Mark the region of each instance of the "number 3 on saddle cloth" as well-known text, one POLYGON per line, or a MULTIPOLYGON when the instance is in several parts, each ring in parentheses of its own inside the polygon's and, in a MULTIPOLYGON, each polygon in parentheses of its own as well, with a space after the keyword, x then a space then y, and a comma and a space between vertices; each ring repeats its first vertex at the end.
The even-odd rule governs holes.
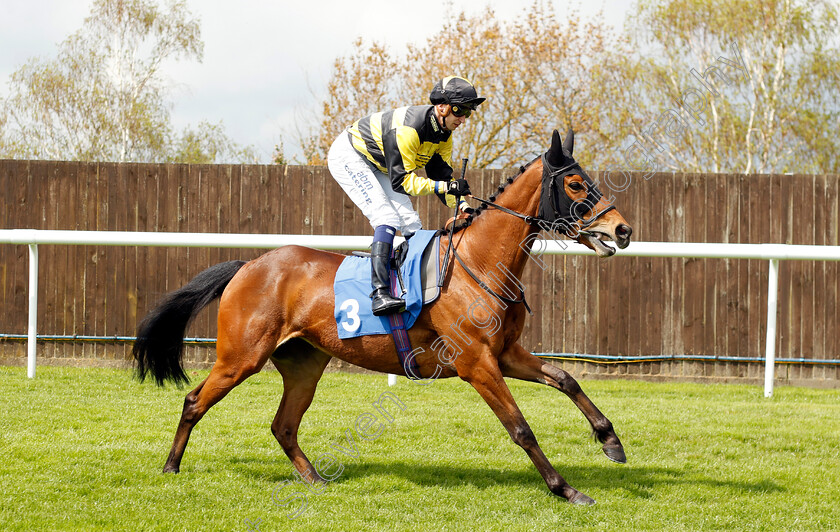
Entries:
POLYGON ((405 367, 405 359, 412 349, 406 331, 413 325, 420 313, 423 305, 433 302, 439 295, 438 281, 440 273, 439 251, 440 241, 437 231, 421 230, 414 234, 411 239, 399 246, 395 251, 406 293, 402 295, 401 287, 394 269, 391 270, 391 293, 406 300, 406 311, 388 316, 373 316, 371 309, 371 266, 369 257, 357 256, 347 256, 337 270, 334 282, 335 302, 334 312, 339 338, 344 339, 377 334, 393 334, 401 364, 405 367))

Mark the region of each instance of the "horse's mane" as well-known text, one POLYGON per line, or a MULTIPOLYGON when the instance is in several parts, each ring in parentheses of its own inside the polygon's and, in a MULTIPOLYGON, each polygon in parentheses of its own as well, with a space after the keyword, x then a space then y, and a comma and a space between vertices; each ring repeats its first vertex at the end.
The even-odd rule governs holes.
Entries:
MULTIPOLYGON (((501 184, 497 188, 497 192, 491 195, 488 199, 491 202, 495 202, 497 196, 503 192, 507 186, 513 183, 515 179, 522 175, 526 170, 538 160, 541 158, 538 156, 525 165, 520 167, 519 171, 516 175, 509 177, 501 184)), ((458 224, 455 224, 454 232, 456 233, 470 226, 476 218, 488 209, 488 205, 483 203, 475 209, 473 213, 468 216, 464 221, 458 224)), ((441 231, 448 232, 448 230, 445 226, 441 231)))

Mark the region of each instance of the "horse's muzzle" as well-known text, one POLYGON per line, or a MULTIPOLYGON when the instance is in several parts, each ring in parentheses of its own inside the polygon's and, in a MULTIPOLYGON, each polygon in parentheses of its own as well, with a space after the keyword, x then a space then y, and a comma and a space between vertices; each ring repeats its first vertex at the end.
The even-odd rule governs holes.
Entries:
POLYGON ((622 223, 617 226, 615 230, 615 240, 616 244, 620 249, 624 249, 628 246, 630 242, 630 238, 632 234, 632 227, 626 224, 622 223))

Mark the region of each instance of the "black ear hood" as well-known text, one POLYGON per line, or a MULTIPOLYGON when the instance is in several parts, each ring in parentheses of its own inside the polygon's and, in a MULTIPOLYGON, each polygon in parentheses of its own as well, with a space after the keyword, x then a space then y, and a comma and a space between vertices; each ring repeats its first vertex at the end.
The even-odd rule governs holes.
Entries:
MULTIPOLYGON (((573 157, 571 151, 564 149, 564 143, 561 143, 559 131, 554 130, 552 137, 552 141, 551 146, 545 154, 545 159, 553 168, 560 168, 566 166, 575 162, 573 157)), ((573 133, 570 128, 567 135, 566 141, 573 149, 573 133)))
POLYGON ((552 144, 548 151, 542 156, 543 169, 540 204, 538 216, 543 220, 552 223, 563 221, 567 227, 579 221, 594 208, 602 196, 595 183, 584 171, 574 159, 573 155, 574 143, 574 133, 570 127, 567 133, 565 141, 561 143, 559 131, 555 130, 552 136, 552 144), (580 175, 588 187, 587 199, 576 202, 569 198, 565 191, 564 178, 569 175, 580 175))

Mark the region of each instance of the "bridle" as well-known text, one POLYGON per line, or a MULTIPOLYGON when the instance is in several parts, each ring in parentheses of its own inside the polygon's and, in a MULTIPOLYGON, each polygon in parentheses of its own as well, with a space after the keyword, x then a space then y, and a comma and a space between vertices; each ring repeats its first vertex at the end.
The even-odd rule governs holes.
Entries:
MULTIPOLYGON (((493 202, 472 195, 471 198, 483 204, 524 220, 528 224, 552 231, 555 226, 562 225, 555 221, 553 222, 541 217, 526 215, 499 205, 493 202)), ((611 205, 596 214, 587 220, 581 220, 576 234, 583 235, 592 235, 586 229, 608 212, 615 209, 615 205, 611 205)), ((570 238, 575 239, 575 235, 567 232, 566 228, 561 232, 570 238)))
POLYGON ((546 155, 542 155, 543 169, 540 204, 538 215, 540 221, 552 228, 562 223, 561 232, 570 238, 576 239, 580 233, 615 207, 611 205, 600 212, 595 212, 585 221, 577 209, 582 205, 586 207, 586 212, 592 212, 603 197, 595 182, 588 175, 577 162, 573 160, 565 166, 554 169, 547 160, 546 155), (570 199, 563 188, 562 200, 559 194, 557 181, 559 177, 562 186, 563 177, 574 174, 581 176, 588 187, 586 199, 579 201, 570 199), (572 233, 568 232, 573 229, 572 233))
MULTIPOLYGON (((494 202, 471 195, 473 199, 488 207, 491 207, 521 219, 533 227, 544 229, 554 230, 555 226, 562 225, 561 233, 575 240, 576 236, 568 232, 573 226, 569 221, 577 224, 576 235, 594 235, 585 229, 614 208, 613 204, 602 211, 597 212, 587 220, 578 219, 573 206, 568 213, 562 213, 558 216, 559 207, 554 200, 557 176, 565 177, 572 168, 577 167, 582 175, 586 175, 576 161, 557 170, 552 169, 548 174, 545 170, 549 168, 543 155, 543 184, 549 183, 548 187, 551 194, 551 200, 553 220, 539 215, 535 216, 527 215, 500 205, 494 202)), ((456 247, 452 245, 455 229, 454 219, 449 232, 450 245, 444 257, 444 275, 440 278, 443 283, 450 248, 457 261, 474 281, 483 289, 501 302, 513 305, 523 303, 529 314, 533 313, 525 298, 524 287, 517 281, 518 299, 513 299, 496 292, 474 274, 457 253, 456 247)), ((597 190, 595 183, 589 178, 590 188, 597 190)), ((523 173, 526 168, 522 168, 517 178, 523 173)), ((583 202, 572 202, 574 206, 583 202)), ((597 192, 597 198, 600 199, 600 192, 597 192)), ((591 189, 587 199, 592 195, 591 189)), ((590 210, 595 207, 592 203, 590 210)))
MULTIPOLYGON (((578 219, 575 209, 570 209, 570 213, 563 216, 557 216, 558 205, 554 202, 552 193, 552 204, 554 212, 554 219, 549 219, 541 215, 533 216, 524 214, 502 206, 492 201, 480 198, 473 195, 471 197, 478 202, 524 220, 528 224, 543 229, 554 230, 555 226, 565 225, 561 232, 566 236, 575 240, 578 234, 591 235, 586 229, 610 211, 615 209, 615 205, 610 205, 605 209, 596 213, 587 220, 578 219), (568 233, 572 226, 570 220, 578 224, 577 230, 572 234, 568 233)), ((568 175, 568 170, 577 167, 583 175, 583 169, 575 162, 566 166, 553 171, 543 177, 543 181, 550 180, 550 189, 556 188, 556 177, 568 175)), ((581 201, 572 204, 579 205, 585 202, 581 201)), ((595 183, 590 180, 591 185, 594 189, 595 183)), ((593 203, 590 208, 595 208, 593 203)))

